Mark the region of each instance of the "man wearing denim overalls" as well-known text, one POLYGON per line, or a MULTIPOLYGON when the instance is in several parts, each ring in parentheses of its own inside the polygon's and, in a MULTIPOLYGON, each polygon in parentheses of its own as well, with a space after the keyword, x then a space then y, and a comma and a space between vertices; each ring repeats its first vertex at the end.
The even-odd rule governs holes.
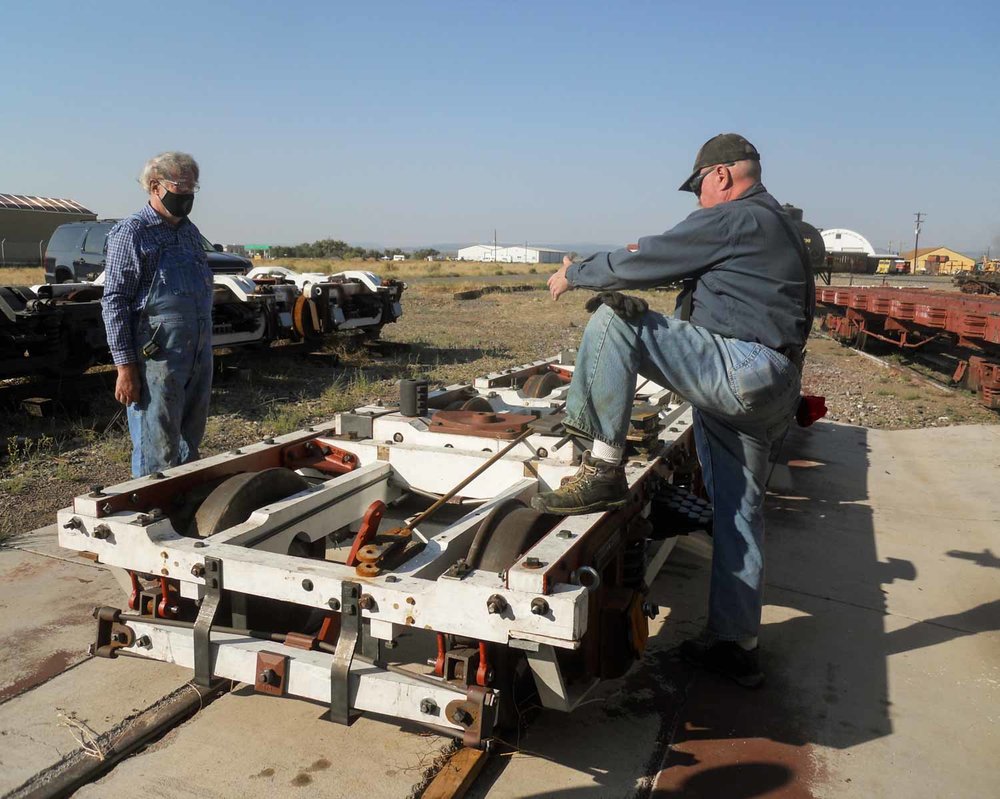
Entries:
POLYGON ((128 424, 133 444, 132 476, 139 477, 196 459, 207 421, 212 379, 212 279, 198 228, 188 219, 198 187, 199 167, 192 157, 184 153, 165 152, 147 161, 139 181, 148 194, 148 203, 141 210, 117 223, 108 234, 102 309, 111 354, 118 371, 114 397, 127 406, 128 424))
POLYGON ((763 586, 763 504, 771 465, 799 402, 801 357, 814 313, 814 278, 805 245, 785 212, 761 184, 760 155, 754 146, 738 134, 721 134, 706 142, 698 153, 692 174, 679 188, 696 194, 700 208, 666 233, 640 239, 637 247, 596 254, 577 264, 567 260, 548 282, 553 300, 574 287, 605 291, 649 287, 685 281, 677 308, 690 310, 670 318, 648 310, 641 300, 606 292, 584 332, 566 407, 566 426, 594 442, 577 475, 557 490, 536 495, 532 503, 537 510, 564 515, 592 512, 622 506, 628 488, 621 465, 632 406, 632 391, 638 374, 673 389, 694 406, 695 438, 706 489, 714 505, 712 566, 708 624, 702 637, 682 643, 681 652, 690 661, 723 674, 750 688, 762 683, 757 646, 763 586))

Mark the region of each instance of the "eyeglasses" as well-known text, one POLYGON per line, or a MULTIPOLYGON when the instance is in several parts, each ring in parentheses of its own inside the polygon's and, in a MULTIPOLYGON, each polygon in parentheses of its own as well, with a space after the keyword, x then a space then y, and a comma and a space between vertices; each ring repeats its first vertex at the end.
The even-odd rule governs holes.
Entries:
POLYGON ((723 166, 730 167, 735 165, 735 162, 729 162, 721 164, 717 164, 707 168, 705 172, 701 173, 691 181, 690 185, 693 192, 697 197, 700 197, 701 190, 703 181, 713 170, 719 166, 723 166))
POLYGON ((179 182, 163 178, 157 178, 156 181, 162 183, 169 184, 175 188, 175 193, 188 194, 192 194, 196 193, 200 190, 200 186, 197 182, 193 183, 189 183, 179 182))

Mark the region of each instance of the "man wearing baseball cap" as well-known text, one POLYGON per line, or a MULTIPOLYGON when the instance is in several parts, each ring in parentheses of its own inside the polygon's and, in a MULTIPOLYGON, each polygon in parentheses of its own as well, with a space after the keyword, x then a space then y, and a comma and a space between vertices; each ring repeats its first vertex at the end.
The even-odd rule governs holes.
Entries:
POLYGON ((641 238, 637 246, 595 254, 576 264, 567 259, 547 283, 553 300, 575 287, 602 292, 587 302, 594 313, 583 335, 566 406, 566 428, 594 442, 577 474, 558 490, 538 494, 531 504, 540 511, 565 515, 593 512, 623 506, 628 487, 621 464, 632 407, 632 393, 622 387, 635 386, 638 375, 673 389, 694 407, 694 433, 706 489, 713 503, 713 553, 708 624, 702 637, 683 643, 681 654, 750 688, 762 683, 757 644, 763 584, 763 503, 772 462, 799 402, 801 357, 814 312, 814 280, 808 252, 786 213, 761 183, 760 152, 740 134, 727 133, 715 136, 700 148, 691 173, 679 188, 697 196, 699 208, 668 232, 641 238), (620 289, 653 287, 684 281, 673 318, 648 310, 643 300, 616 293, 620 289))

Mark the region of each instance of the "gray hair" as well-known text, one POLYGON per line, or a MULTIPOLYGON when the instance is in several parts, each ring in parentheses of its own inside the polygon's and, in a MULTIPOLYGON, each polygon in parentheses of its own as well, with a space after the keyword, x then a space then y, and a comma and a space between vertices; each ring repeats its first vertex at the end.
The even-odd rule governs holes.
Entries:
POLYGON ((200 172, 198 164, 191 155, 182 152, 168 151, 155 156, 146 162, 139 178, 140 184, 147 193, 150 189, 150 182, 161 178, 172 180, 187 178, 194 182, 198 181, 200 172))
POLYGON ((755 159, 746 159, 735 162, 734 167, 734 171, 738 177, 746 178, 755 181, 760 181, 761 177, 761 168, 760 161, 755 159))

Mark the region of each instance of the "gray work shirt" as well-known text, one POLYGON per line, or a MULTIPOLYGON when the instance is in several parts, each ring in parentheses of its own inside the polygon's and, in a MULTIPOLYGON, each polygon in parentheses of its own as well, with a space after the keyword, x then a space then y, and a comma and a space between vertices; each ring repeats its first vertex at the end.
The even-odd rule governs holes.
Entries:
POLYGON ((804 346, 811 325, 815 301, 815 279, 801 240, 787 214, 759 182, 736 199, 711 208, 697 210, 673 228, 661 234, 640 238, 635 252, 624 249, 592 255, 567 269, 566 278, 575 287, 600 290, 654 287, 694 279, 690 322, 726 337, 761 343, 773 349, 804 346))

